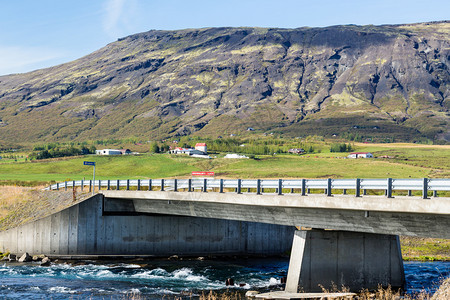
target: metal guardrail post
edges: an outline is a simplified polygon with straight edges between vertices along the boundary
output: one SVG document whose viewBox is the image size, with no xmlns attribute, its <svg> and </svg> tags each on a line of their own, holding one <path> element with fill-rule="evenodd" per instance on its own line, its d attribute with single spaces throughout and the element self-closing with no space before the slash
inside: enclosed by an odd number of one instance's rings
<svg viewBox="0 0 450 300">
<path fill-rule="evenodd" d="M 386 193 L 387 198 L 392 198 L 392 178 L 388 178 L 387 181 L 387 195 Z"/>
<path fill-rule="evenodd" d="M 137 184 L 137 190 L 140 191 L 141 187 L 141 181 L 142 180 L 138 179 Z"/>
<path fill-rule="evenodd" d="M 92 190 L 92 180 L 89 180 L 89 192 L 93 191 Z"/>
<path fill-rule="evenodd" d="M 101 189 L 101 180 L 98 180 L 98 191 L 102 190 Z"/>
<path fill-rule="evenodd" d="M 164 183 L 165 183 L 163 178 L 162 180 L 161 178 L 161 191 L 164 191 Z"/>
<path fill-rule="evenodd" d="M 437 197 L 437 192 L 435 189 L 433 192 L 433 197 Z"/>
<path fill-rule="evenodd" d="M 56 189 L 59 190 L 59 183 L 56 183 Z"/>
<path fill-rule="evenodd" d="M 192 192 L 192 179 L 188 179 L 188 192 Z"/>
<path fill-rule="evenodd" d="M 412 196 L 412 190 L 408 190 L 408 196 Z"/>
<path fill-rule="evenodd" d="M 65 187 L 65 191 L 67 191 L 68 185 L 66 180 L 64 183 Z"/>
<path fill-rule="evenodd" d="M 346 195 L 347 193 L 347 189 L 343 189 L 343 195 Z"/>
<path fill-rule="evenodd" d="M 423 188 L 422 195 L 423 199 L 428 199 L 428 180 L 427 178 L 423 178 Z"/>
<path fill-rule="evenodd" d="M 151 191 L 152 189 L 152 179 L 149 179 L 149 183 L 148 181 L 149 185 L 149 186 L 148 190 Z"/>
<path fill-rule="evenodd" d="M 116 185 L 116 190 L 120 190 L 120 180 L 117 180 Z"/>
<path fill-rule="evenodd" d="M 107 183 L 107 190 L 110 190 L 110 180 L 108 180 Z"/>
<path fill-rule="evenodd" d="M 177 183 L 177 179 L 174 179 L 174 191 L 177 192 L 178 190 Z"/>
<path fill-rule="evenodd" d="M 81 180 L 81 191 L 83 191 L 84 184 L 84 180 Z"/>
<path fill-rule="evenodd" d="M 207 180 L 205 177 L 203 184 L 203 192 L 207 192 Z"/>
<path fill-rule="evenodd" d="M 256 194 L 259 195 L 261 194 L 261 180 L 259 179 L 257 179 L 257 183 Z"/>
<path fill-rule="evenodd" d="M 129 190 L 130 188 L 130 181 L 131 180 L 127 179 L 126 184 L 126 190 Z"/>
<path fill-rule="evenodd" d="M 238 179 L 237 184 L 237 188 L 236 192 L 239 194 L 241 194 L 241 179 Z"/>
<path fill-rule="evenodd" d="M 363 189 L 363 195 L 367 195 L 367 190 L 365 189 Z"/>
<path fill-rule="evenodd" d="M 355 195 L 356 197 L 360 197 L 360 193 L 361 185 L 360 180 L 358 177 L 356 180 Z"/>
<path fill-rule="evenodd" d="M 219 193 L 223 193 L 224 191 L 224 180 L 222 179 L 220 179 L 219 192 Z"/>
<path fill-rule="evenodd" d="M 72 181 L 72 188 L 75 189 L 75 181 Z"/>
<path fill-rule="evenodd" d="M 306 196 L 306 179 L 302 179 L 301 184 L 301 194 L 302 196 Z"/>
<path fill-rule="evenodd" d="M 278 195 L 283 195 L 282 186 L 282 181 L 283 183 L 282 179 L 278 179 Z"/>
<path fill-rule="evenodd" d="M 332 188 L 332 182 L 331 178 L 328 178 L 327 181 L 327 186 L 326 195 L 328 196 L 332 196 L 331 186 Z"/>
</svg>

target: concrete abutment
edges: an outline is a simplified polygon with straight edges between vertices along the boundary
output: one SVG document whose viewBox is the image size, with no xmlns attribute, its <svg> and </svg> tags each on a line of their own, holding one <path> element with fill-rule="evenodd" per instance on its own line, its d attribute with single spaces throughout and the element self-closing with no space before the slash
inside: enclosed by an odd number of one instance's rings
<svg viewBox="0 0 450 300">
<path fill-rule="evenodd" d="M 384 287 L 403 288 L 405 281 L 403 264 L 398 236 L 378 234 L 324 230 L 295 231 L 285 291 L 289 293 L 296 293 L 300 290 L 306 292 L 323 292 L 322 287 L 330 291 L 335 287 L 339 288 L 348 287 L 351 291 L 358 292 L 364 289 L 374 290 L 380 285 Z"/>
</svg>

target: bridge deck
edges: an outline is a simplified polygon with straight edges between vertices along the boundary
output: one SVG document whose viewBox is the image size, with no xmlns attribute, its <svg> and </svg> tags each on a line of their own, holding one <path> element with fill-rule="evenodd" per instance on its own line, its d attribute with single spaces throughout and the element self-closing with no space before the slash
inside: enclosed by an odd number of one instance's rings
<svg viewBox="0 0 450 300">
<path fill-rule="evenodd" d="M 251 194 L 186 192 L 150 191 L 126 191 L 122 190 L 114 191 L 101 191 L 105 197 L 105 204 L 104 209 L 106 213 L 146 213 L 179 215 L 258 222 L 316 228 L 388 234 L 430 237 L 450 238 L 450 197 L 434 197 L 430 199 L 423 199 L 419 197 L 397 196 L 393 198 L 389 198 L 382 196 L 372 196 L 356 197 L 352 195 L 338 195 L 328 196 L 321 194 L 311 194 L 304 196 L 297 194 L 287 194 L 283 195 L 273 194 L 256 195 Z"/>
</svg>

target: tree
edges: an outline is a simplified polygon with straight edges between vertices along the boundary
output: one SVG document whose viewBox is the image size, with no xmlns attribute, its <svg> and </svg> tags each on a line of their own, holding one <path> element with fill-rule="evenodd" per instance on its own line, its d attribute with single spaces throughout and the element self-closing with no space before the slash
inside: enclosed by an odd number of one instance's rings
<svg viewBox="0 0 450 300">
<path fill-rule="evenodd" d="M 91 145 L 89 149 L 89 151 L 91 154 L 95 154 L 97 149 L 96 148 L 94 145 Z"/>
<path fill-rule="evenodd" d="M 153 153 L 160 153 L 160 149 L 157 144 L 156 142 L 152 142 L 150 145 L 150 152 Z"/>
</svg>

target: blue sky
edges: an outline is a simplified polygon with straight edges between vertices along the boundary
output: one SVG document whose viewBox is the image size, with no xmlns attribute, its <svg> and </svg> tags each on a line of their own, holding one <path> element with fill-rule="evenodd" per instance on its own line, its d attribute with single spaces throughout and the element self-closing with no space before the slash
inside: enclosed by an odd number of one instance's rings
<svg viewBox="0 0 450 300">
<path fill-rule="evenodd" d="M 450 20 L 450 0 L 378 0 L 374 1 L 360 0 L 308 0 L 228 0 L 224 1 L 204 0 L 38 0 L 1 0 L 0 5 L 0 75 L 25 72 L 74 60 L 98 49 L 124 36 L 153 29 L 162 29 L 171 30 L 175 29 L 232 26 L 248 26 L 294 28 L 306 26 L 313 27 L 321 27 L 342 24 L 356 24 L 360 25 L 373 24 L 397 24 L 444 20 Z"/>
</svg>

